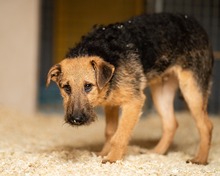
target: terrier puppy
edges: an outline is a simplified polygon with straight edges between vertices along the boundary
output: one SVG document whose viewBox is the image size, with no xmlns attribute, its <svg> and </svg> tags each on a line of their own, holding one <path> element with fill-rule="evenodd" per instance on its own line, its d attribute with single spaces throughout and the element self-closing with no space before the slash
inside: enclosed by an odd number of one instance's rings
<svg viewBox="0 0 220 176">
<path fill-rule="evenodd" d="M 146 86 L 150 87 L 154 104 L 161 118 L 163 126 L 163 135 L 159 142 L 153 151 L 160 154 L 166 153 L 173 139 L 176 130 L 178 126 L 174 113 L 173 103 L 176 90 L 179 87 L 197 125 L 200 136 L 200 141 L 198 151 L 195 157 L 187 162 L 199 164 L 207 164 L 207 160 L 211 141 L 212 129 L 212 124 L 208 118 L 207 109 L 208 98 L 211 84 L 210 80 L 213 66 L 213 56 L 210 44 L 206 33 L 194 18 L 182 14 L 178 14 L 160 13 L 162 14 L 141 15 L 121 23 L 111 24 L 107 26 L 95 26 L 91 32 L 82 38 L 80 42 L 66 54 L 65 59 L 51 68 L 48 74 L 47 83 L 48 86 L 51 80 L 56 82 L 62 95 L 65 112 L 65 121 L 72 125 L 83 125 L 88 124 L 96 119 L 96 115 L 93 108 L 100 105 L 105 107 L 106 119 L 106 128 L 105 132 L 106 140 L 100 155 L 105 156 L 102 163 L 109 162 L 114 162 L 121 159 L 125 153 L 132 131 L 139 119 L 145 99 L 144 90 Z M 119 107 L 122 111 L 120 122 L 118 124 Z"/>
</svg>

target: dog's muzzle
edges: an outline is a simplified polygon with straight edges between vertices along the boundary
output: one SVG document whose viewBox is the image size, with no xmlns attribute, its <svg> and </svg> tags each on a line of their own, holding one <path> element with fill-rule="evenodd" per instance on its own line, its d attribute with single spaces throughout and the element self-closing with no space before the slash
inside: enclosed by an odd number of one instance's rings
<svg viewBox="0 0 220 176">
<path fill-rule="evenodd" d="M 88 118 L 84 113 L 80 114 L 79 113 L 77 114 L 71 114 L 66 116 L 66 122 L 72 125 L 78 125 L 78 126 L 86 124 L 88 122 Z"/>
</svg>

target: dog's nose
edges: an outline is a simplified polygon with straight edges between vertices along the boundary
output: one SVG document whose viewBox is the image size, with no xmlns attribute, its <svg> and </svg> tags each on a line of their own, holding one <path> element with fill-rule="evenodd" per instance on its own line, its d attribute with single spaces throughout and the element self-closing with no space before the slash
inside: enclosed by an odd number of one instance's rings
<svg viewBox="0 0 220 176">
<path fill-rule="evenodd" d="M 72 115 L 68 116 L 67 121 L 69 123 L 72 125 L 82 125 L 86 123 L 87 121 L 87 117 L 83 114 L 78 114 L 76 115 Z"/>
</svg>

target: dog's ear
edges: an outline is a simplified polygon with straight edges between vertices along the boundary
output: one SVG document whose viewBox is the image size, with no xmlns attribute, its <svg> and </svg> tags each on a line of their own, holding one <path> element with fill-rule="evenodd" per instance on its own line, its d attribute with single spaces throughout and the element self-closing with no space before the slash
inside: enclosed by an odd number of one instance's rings
<svg viewBox="0 0 220 176">
<path fill-rule="evenodd" d="M 109 63 L 102 60 L 95 60 L 95 59 L 91 61 L 91 63 L 95 71 L 95 73 L 97 84 L 99 88 L 100 89 L 101 89 L 109 82 L 113 75 L 115 68 L 114 66 Z"/>
<path fill-rule="evenodd" d="M 51 80 L 55 82 L 57 82 L 59 77 L 61 73 L 61 66 L 58 64 L 57 64 L 52 67 L 51 68 L 48 73 L 47 77 L 46 86 L 48 87 L 51 81 Z"/>
</svg>

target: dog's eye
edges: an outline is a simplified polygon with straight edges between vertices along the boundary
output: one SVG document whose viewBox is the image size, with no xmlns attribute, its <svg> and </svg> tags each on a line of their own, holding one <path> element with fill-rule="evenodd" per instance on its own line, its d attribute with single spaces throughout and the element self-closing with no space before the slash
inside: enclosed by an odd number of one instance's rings
<svg viewBox="0 0 220 176">
<path fill-rule="evenodd" d="M 70 85 L 64 85 L 63 88 L 65 92 L 69 95 L 71 94 L 71 89 Z"/>
<path fill-rule="evenodd" d="M 92 90 L 93 84 L 89 83 L 86 83 L 84 86 L 84 90 L 87 94 L 88 93 Z"/>
</svg>

